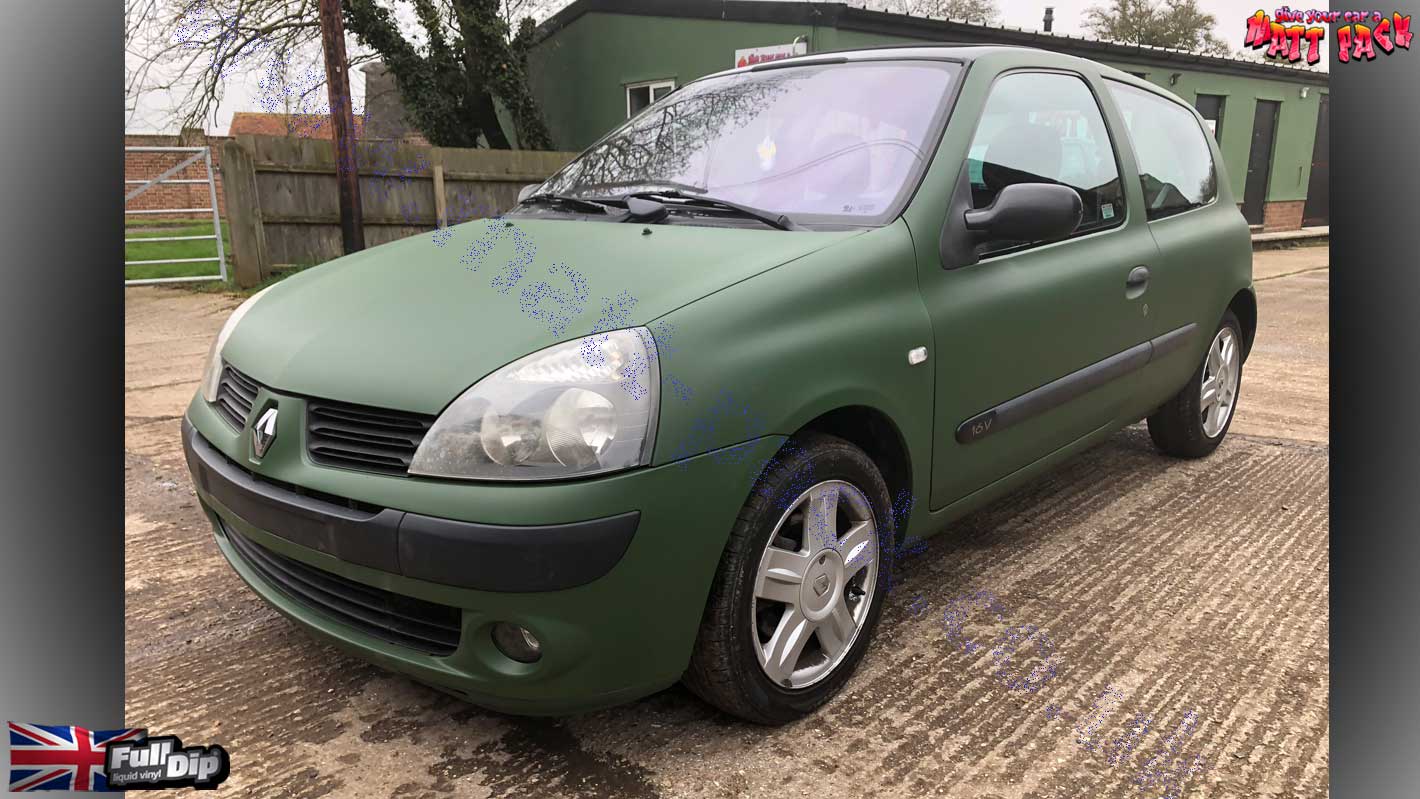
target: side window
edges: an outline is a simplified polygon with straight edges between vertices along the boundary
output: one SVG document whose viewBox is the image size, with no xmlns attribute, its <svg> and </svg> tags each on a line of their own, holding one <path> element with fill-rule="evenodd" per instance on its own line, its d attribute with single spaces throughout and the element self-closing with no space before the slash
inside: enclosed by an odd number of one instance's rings
<svg viewBox="0 0 1420 799">
<path fill-rule="evenodd" d="M 1055 73 L 1013 73 L 1000 78 L 993 86 L 968 153 L 973 209 L 989 206 L 1004 187 L 1018 183 L 1051 183 L 1069 186 L 1080 194 L 1085 209 L 1075 234 L 1108 228 L 1124 221 L 1124 198 L 1113 150 L 1097 101 L 1085 82 L 1079 77 Z M 1014 249 L 1032 242 L 990 241 L 980 245 L 978 252 L 983 255 Z"/>
<path fill-rule="evenodd" d="M 1108 87 L 1125 121 L 1138 163 L 1148 219 L 1154 220 L 1204 205 L 1217 198 L 1216 172 L 1205 134 L 1194 116 L 1183 106 L 1153 93 L 1117 82 L 1108 82 Z"/>
</svg>

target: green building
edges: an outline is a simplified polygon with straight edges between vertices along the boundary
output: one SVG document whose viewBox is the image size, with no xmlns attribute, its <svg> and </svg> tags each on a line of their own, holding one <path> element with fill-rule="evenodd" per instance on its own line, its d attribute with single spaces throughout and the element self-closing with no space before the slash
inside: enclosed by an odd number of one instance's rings
<svg viewBox="0 0 1420 799">
<path fill-rule="evenodd" d="M 1249 222 L 1270 231 L 1328 224 L 1327 79 L 1326 72 L 1010 28 L 998 28 L 860 9 L 840 3 L 770 2 L 763 0 L 577 0 L 539 26 L 528 62 L 533 86 L 558 149 L 580 151 L 645 106 L 689 81 L 733 67 L 752 48 L 774 48 L 774 56 L 911 43 L 1005 44 L 1035 47 L 1092 59 L 1145 78 L 1193 103 L 1215 129 L 1234 191 Z M 1242 40 L 1245 20 L 1238 19 L 1238 43 Z"/>
</svg>

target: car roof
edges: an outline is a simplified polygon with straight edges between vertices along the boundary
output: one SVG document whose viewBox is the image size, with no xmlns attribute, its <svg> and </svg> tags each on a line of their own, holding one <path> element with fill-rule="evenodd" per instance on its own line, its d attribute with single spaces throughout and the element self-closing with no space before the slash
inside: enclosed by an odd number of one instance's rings
<svg viewBox="0 0 1420 799">
<path fill-rule="evenodd" d="M 944 60 L 966 63 L 992 55 L 1008 54 L 1022 60 L 1029 60 L 1031 55 L 1038 55 L 1052 63 L 1038 65 L 1060 67 L 1075 63 L 1088 66 L 1100 76 L 1127 83 L 1170 99 L 1177 99 L 1173 94 L 1124 71 L 1100 62 L 1048 49 L 1008 44 L 992 44 L 914 43 L 818 52 L 724 70 L 703 76 L 697 80 L 744 72 L 772 70 L 802 66 L 872 61 L 921 59 Z"/>
<path fill-rule="evenodd" d="M 969 62 L 989 55 L 1007 53 L 1014 55 L 1040 54 L 1058 63 L 1072 61 L 1089 64 L 1095 69 L 1112 77 L 1128 77 L 1126 73 L 1099 62 L 1046 49 L 1014 45 L 986 44 L 916 43 L 819 52 L 723 70 L 706 76 L 711 77 L 739 72 L 768 70 L 817 64 L 886 60 L 931 59 Z"/>
</svg>

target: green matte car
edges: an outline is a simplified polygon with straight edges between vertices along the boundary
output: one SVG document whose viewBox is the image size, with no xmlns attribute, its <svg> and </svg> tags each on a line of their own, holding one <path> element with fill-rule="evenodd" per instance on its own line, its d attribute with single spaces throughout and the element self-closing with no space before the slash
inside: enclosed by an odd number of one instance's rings
<svg viewBox="0 0 1420 799">
<path fill-rule="evenodd" d="M 613 131 L 540 185 L 524 188 L 511 211 L 372 248 L 295 275 L 243 303 L 220 331 L 182 429 L 193 482 L 224 557 L 257 594 L 300 625 L 362 657 L 488 708 L 519 714 L 568 714 L 634 700 L 682 681 L 709 703 L 747 720 L 776 725 L 813 712 L 846 684 L 866 651 L 889 589 L 897 553 L 1143 417 L 1160 451 L 1187 459 L 1209 454 L 1227 433 L 1257 321 L 1249 233 L 1202 118 L 1175 95 L 1091 61 L 1026 48 L 914 46 L 809 55 L 715 74 L 680 87 Z"/>
</svg>

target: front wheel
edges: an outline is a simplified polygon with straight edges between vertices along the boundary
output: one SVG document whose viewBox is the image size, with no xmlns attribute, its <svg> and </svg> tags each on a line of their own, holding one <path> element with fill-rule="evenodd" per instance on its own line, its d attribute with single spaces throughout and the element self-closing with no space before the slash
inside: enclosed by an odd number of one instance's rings
<svg viewBox="0 0 1420 799">
<path fill-rule="evenodd" d="M 888 568 L 879 554 L 879 540 L 892 541 L 892 520 L 888 488 L 874 464 L 862 450 L 841 438 L 807 433 L 785 448 L 791 453 L 768 468 L 743 508 L 725 549 L 684 682 L 705 701 L 743 719 L 764 724 L 782 724 L 810 713 L 833 696 L 856 670 L 881 611 Z"/>
<path fill-rule="evenodd" d="M 1230 427 L 1239 394 L 1242 360 L 1241 327 L 1235 315 L 1227 310 L 1218 327 L 1202 362 L 1188 383 L 1173 397 L 1148 418 L 1148 430 L 1155 444 L 1164 453 L 1175 457 L 1196 458 L 1209 454 L 1219 445 Z"/>
</svg>

